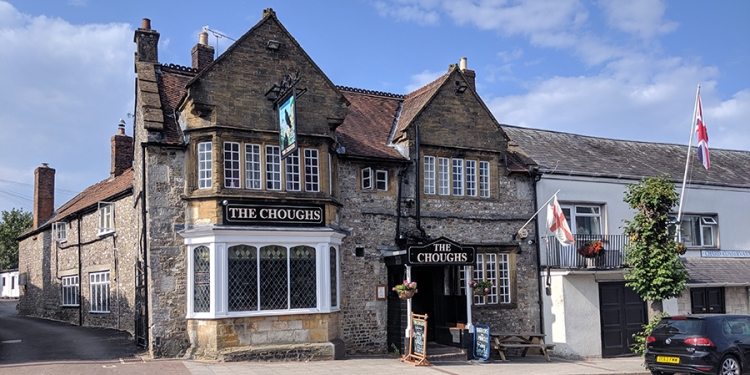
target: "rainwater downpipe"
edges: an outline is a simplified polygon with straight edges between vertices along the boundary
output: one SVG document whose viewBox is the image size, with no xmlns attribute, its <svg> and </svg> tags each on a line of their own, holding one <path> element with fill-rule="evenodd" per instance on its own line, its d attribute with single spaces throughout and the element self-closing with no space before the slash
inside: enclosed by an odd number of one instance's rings
<svg viewBox="0 0 750 375">
<path fill-rule="evenodd" d="M 539 315 L 540 333 L 545 335 L 544 314 L 544 309 L 542 285 L 541 248 L 541 236 L 539 236 L 540 230 L 539 217 L 537 216 L 535 223 L 535 234 L 537 239 L 536 244 L 537 284 L 538 282 L 538 300 L 540 316 Z M 537 182 L 541 179 L 542 175 L 539 171 L 533 171 L 532 174 L 533 206 L 533 212 L 538 212 L 538 205 Z"/>
<path fill-rule="evenodd" d="M 415 123 L 415 146 L 416 158 L 415 171 L 416 175 L 415 182 L 415 200 L 416 208 L 415 212 L 416 220 L 416 227 L 421 233 L 423 240 L 426 236 L 426 232 L 421 225 L 421 202 L 420 198 L 421 188 L 421 180 L 420 175 L 421 171 L 420 164 L 421 166 L 420 143 L 420 136 L 419 125 Z"/>
<path fill-rule="evenodd" d="M 142 142 L 141 145 L 142 150 L 141 155 L 141 217 L 142 221 L 141 226 L 142 250 L 143 263 L 142 265 L 143 283 L 144 291 L 143 304 L 145 313 L 143 317 L 145 329 L 144 332 L 146 337 L 145 338 L 146 348 L 150 347 L 149 342 L 150 338 L 149 331 L 149 297 L 147 255 L 147 231 L 146 226 L 147 222 L 146 217 L 146 156 L 147 142 Z"/>
<path fill-rule="evenodd" d="M 114 279 L 116 288 L 117 318 L 117 329 L 120 329 L 120 320 L 121 316 L 120 305 L 120 292 L 119 273 L 118 266 L 117 247 L 117 243 L 116 239 L 117 237 L 116 233 L 112 235 L 113 243 L 113 249 L 114 271 L 115 275 Z"/>
<path fill-rule="evenodd" d="M 77 231 L 78 263 L 79 289 L 78 293 L 79 317 L 79 326 L 83 326 L 83 312 L 82 308 L 83 306 L 83 302 L 81 296 L 81 286 L 83 282 L 82 267 L 82 260 L 81 255 L 82 247 L 81 243 L 82 238 L 81 233 L 81 216 L 80 212 L 77 216 Z"/>
<path fill-rule="evenodd" d="M 395 242 L 398 246 L 400 239 L 401 235 L 400 230 L 401 206 L 402 190 L 403 185 L 403 181 L 405 169 L 402 169 L 398 175 L 399 179 L 397 195 L 397 210 L 396 227 Z"/>
</svg>

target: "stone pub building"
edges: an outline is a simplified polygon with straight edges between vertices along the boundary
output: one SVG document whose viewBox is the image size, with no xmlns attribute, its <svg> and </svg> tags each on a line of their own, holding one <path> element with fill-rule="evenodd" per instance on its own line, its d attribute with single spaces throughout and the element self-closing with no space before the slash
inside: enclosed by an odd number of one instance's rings
<svg viewBox="0 0 750 375">
<path fill-rule="evenodd" d="M 473 324 L 481 323 L 503 331 L 539 331 L 540 323 L 537 255 L 534 247 L 514 235 L 535 211 L 533 164 L 511 141 L 475 91 L 475 76 L 463 59 L 435 81 L 405 96 L 334 85 L 280 22 L 272 9 L 265 9 L 261 20 L 216 59 L 204 32 L 192 52 L 192 67 L 159 63 L 157 47 L 160 35 L 146 18 L 135 34 L 136 106 L 131 148 L 132 168 L 112 179 L 123 182 L 117 193 L 98 197 L 81 213 L 83 230 L 103 215 L 97 201 L 114 201 L 110 236 L 117 238 L 119 280 L 108 279 L 109 300 L 120 295 L 119 310 L 94 311 L 90 308 L 93 286 L 106 283 L 90 276 L 116 264 L 99 260 L 114 250 L 110 239 L 86 256 L 89 268 L 72 263 L 54 277 L 48 276 L 55 265 L 46 260 L 61 244 L 54 241 L 60 211 L 43 213 L 32 231 L 22 236 L 20 272 L 27 274 L 20 312 L 87 325 L 111 326 L 116 319 L 156 356 L 191 356 L 231 360 L 310 359 L 339 358 L 346 354 L 384 353 L 397 348 L 403 353 L 411 312 L 429 315 L 428 341 L 467 348 Z M 418 294 L 403 301 L 390 289 L 406 278 L 418 283 Z M 472 296 L 468 280 L 491 280 L 495 285 L 487 296 Z M 79 281 L 74 300 L 66 298 L 65 274 Z M 74 259 L 87 247 L 76 245 L 65 249 Z M 77 245 L 99 239 L 95 236 L 68 241 Z M 75 314 L 64 313 L 72 301 Z M 32 307 L 43 302 L 45 311 Z"/>
</svg>

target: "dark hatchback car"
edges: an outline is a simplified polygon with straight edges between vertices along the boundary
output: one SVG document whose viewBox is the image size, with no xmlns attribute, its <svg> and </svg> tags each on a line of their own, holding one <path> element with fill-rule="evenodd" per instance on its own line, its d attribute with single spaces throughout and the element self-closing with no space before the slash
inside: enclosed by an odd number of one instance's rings
<svg viewBox="0 0 750 375">
<path fill-rule="evenodd" d="M 695 315 L 691 316 L 675 316 L 663 318 L 648 336 L 646 344 L 645 362 L 648 369 L 655 375 L 664 375 L 678 373 L 731 375 L 750 374 L 750 316 L 742 315 Z"/>
</svg>

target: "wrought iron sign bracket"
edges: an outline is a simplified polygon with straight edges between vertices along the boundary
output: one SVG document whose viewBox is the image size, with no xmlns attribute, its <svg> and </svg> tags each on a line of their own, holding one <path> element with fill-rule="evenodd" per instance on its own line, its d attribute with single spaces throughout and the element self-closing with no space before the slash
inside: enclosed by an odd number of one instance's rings
<svg viewBox="0 0 750 375">
<path fill-rule="evenodd" d="M 298 70 L 295 70 L 292 74 L 287 74 L 280 80 L 278 84 L 274 83 L 266 92 L 264 95 L 268 100 L 273 102 L 274 106 L 278 105 L 279 102 L 284 99 L 299 82 L 301 78 Z M 296 88 L 296 96 L 300 97 L 308 90 L 305 88 Z"/>
</svg>

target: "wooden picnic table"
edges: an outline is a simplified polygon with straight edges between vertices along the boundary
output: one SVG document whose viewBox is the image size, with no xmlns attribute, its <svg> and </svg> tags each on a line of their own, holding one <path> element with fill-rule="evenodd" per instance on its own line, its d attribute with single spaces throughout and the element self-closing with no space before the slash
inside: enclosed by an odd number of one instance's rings
<svg viewBox="0 0 750 375">
<path fill-rule="evenodd" d="M 491 336 L 493 340 L 494 347 L 498 352 L 501 357 L 502 361 L 507 361 L 505 354 L 506 350 L 510 348 L 523 348 L 522 357 L 526 355 L 529 349 L 539 349 L 541 354 L 544 355 L 545 359 L 549 362 L 551 361 L 547 351 L 553 349 L 555 345 L 549 344 L 545 344 L 544 340 L 545 336 L 544 334 L 529 332 L 492 332 Z"/>
</svg>

